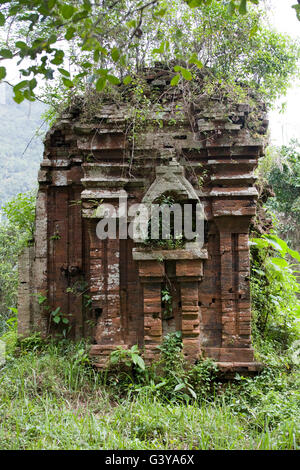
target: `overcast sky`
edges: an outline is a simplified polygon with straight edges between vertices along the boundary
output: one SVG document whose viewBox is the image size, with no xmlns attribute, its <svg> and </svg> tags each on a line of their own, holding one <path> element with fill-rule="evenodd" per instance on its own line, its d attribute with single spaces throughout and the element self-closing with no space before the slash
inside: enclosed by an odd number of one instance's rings
<svg viewBox="0 0 300 470">
<path fill-rule="evenodd" d="M 288 92 L 286 97 L 284 97 L 279 101 L 278 106 L 282 103 L 286 102 L 286 110 L 282 115 L 278 111 L 271 112 L 269 116 L 270 120 L 271 141 L 275 144 L 288 144 L 291 138 L 297 138 L 300 142 L 300 114 L 299 110 L 300 106 L 300 81 L 297 82 Z M 300 38 L 300 23 L 296 17 L 295 10 L 291 6 L 296 3 L 296 0 L 266 0 L 271 7 L 270 20 L 277 30 L 284 33 L 287 33 L 295 38 Z"/>
</svg>

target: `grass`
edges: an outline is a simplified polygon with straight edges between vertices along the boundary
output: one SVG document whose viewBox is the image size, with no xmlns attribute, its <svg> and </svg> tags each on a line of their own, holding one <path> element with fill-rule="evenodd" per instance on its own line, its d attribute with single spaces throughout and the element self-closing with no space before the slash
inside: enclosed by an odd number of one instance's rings
<svg viewBox="0 0 300 470">
<path fill-rule="evenodd" d="M 0 371 L 0 449 L 191 449 L 246 449 L 283 450 L 300 448 L 300 415 L 299 370 L 269 368 L 260 376 L 253 379 L 240 377 L 230 385 L 219 384 L 214 390 L 214 395 L 195 400 L 178 401 L 171 394 L 169 399 L 160 391 L 150 392 L 147 386 L 130 382 L 125 393 L 116 380 L 107 380 L 107 375 L 96 373 L 89 363 L 83 343 L 58 345 L 52 343 L 41 346 L 36 339 L 10 356 Z"/>
</svg>

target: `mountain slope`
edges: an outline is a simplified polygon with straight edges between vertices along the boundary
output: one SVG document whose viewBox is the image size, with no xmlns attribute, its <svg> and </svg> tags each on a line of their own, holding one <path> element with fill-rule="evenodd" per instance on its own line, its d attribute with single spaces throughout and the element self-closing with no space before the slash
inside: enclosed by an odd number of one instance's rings
<svg viewBox="0 0 300 470">
<path fill-rule="evenodd" d="M 44 105 L 38 102 L 31 103 L 27 102 L 19 104 L 15 103 L 12 98 L 12 89 L 7 85 L 3 83 L 0 86 L 0 175 L 1 179 L 0 192 L 0 207 L 8 200 L 20 192 L 26 191 L 34 187 L 37 182 L 37 174 L 39 166 L 43 153 L 42 135 L 35 135 L 43 122 L 42 115 L 46 108 Z M 46 123 L 40 129 L 39 134 L 46 132 Z"/>
</svg>

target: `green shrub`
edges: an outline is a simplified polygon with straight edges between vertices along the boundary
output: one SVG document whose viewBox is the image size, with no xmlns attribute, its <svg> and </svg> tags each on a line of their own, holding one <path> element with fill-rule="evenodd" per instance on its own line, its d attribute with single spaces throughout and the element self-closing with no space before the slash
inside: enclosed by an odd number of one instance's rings
<svg viewBox="0 0 300 470">
<path fill-rule="evenodd" d="M 212 359 L 208 358 L 200 361 L 189 370 L 188 375 L 188 380 L 196 394 L 198 399 L 202 399 L 209 400 L 213 399 L 215 396 L 216 387 L 218 387 L 218 382 L 219 370 L 216 363 Z"/>
<path fill-rule="evenodd" d="M 273 233 L 259 238 L 254 238 L 251 242 L 251 285 L 253 320 L 253 333 L 256 344 L 261 344 L 265 341 L 267 343 L 272 342 L 274 346 L 279 345 L 281 349 L 285 350 L 299 337 L 300 329 L 300 302 L 297 295 L 300 289 L 297 279 L 295 265 L 289 260 L 292 258 L 299 262 L 300 260 L 300 254 L 288 247 L 287 243 Z"/>
</svg>

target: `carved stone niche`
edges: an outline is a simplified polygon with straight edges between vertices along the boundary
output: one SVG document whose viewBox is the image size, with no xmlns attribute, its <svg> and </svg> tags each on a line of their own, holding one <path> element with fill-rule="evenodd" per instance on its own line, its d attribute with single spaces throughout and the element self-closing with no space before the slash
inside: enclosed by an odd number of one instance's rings
<svg viewBox="0 0 300 470">
<path fill-rule="evenodd" d="M 140 282 L 143 286 L 144 322 L 145 358 L 150 361 L 157 355 L 157 345 L 161 342 L 164 335 L 171 331 L 182 331 L 183 353 L 189 361 L 193 362 L 200 356 L 200 334 L 201 314 L 198 300 L 199 296 L 198 286 L 203 276 L 203 260 L 208 258 L 207 250 L 202 248 L 203 241 L 200 237 L 194 241 L 186 241 L 180 249 L 166 249 L 150 248 L 146 245 L 142 246 L 145 241 L 145 230 L 143 234 L 138 229 L 134 240 L 139 246 L 133 248 L 132 253 L 133 259 L 138 262 Z M 152 205 L 164 194 L 173 194 L 179 202 L 191 202 L 199 204 L 196 212 L 203 232 L 204 212 L 197 194 L 192 186 L 184 175 L 184 168 L 173 158 L 168 165 L 156 167 L 156 178 L 141 201 L 147 209 L 144 215 L 143 226 L 147 228 Z M 171 301 L 170 312 L 163 309 L 161 298 L 165 287 L 170 293 Z"/>
</svg>

